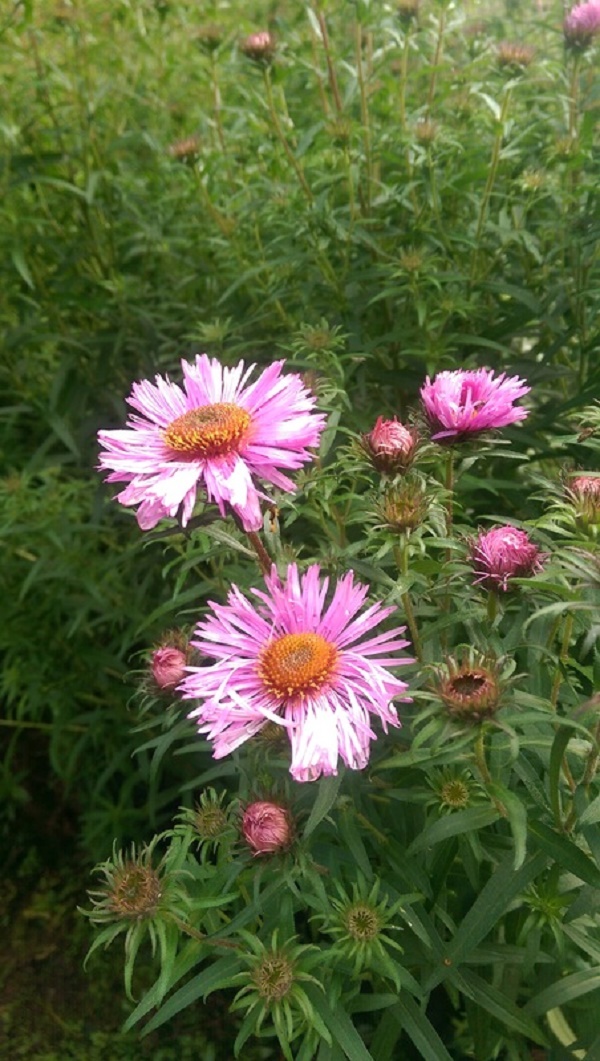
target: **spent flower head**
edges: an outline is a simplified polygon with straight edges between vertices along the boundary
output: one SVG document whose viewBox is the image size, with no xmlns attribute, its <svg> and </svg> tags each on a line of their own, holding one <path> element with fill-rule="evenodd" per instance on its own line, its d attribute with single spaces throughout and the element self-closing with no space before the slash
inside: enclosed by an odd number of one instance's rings
<svg viewBox="0 0 600 1061">
<path fill-rule="evenodd" d="M 238 834 L 232 819 L 231 806 L 227 804 L 228 795 L 226 791 L 219 793 L 210 786 L 202 792 L 198 801 L 193 809 L 185 808 L 180 813 L 175 833 L 191 833 L 196 844 L 201 850 L 203 859 L 219 848 L 224 847 L 227 851 Z"/>
<path fill-rule="evenodd" d="M 406 685 L 389 671 L 412 661 L 398 654 L 409 643 L 401 637 L 406 627 L 395 627 L 371 637 L 371 632 L 396 610 L 376 602 L 361 612 L 369 587 L 355 581 L 351 570 L 338 581 L 328 604 L 329 578 L 321 579 L 319 566 L 314 564 L 301 576 L 295 564 L 289 564 L 284 581 L 273 567 L 264 590 L 252 589 L 256 604 L 233 586 L 226 605 L 211 604 L 212 612 L 198 624 L 192 645 L 216 661 L 213 666 L 193 667 L 181 687 L 185 698 L 199 700 L 199 705 L 189 714 L 213 743 L 215 758 L 226 756 L 272 721 L 285 728 L 291 747 L 291 773 L 295 780 L 306 781 L 337 773 L 339 757 L 352 769 L 363 769 L 368 761 L 371 741 L 376 737 L 369 716 L 377 717 L 385 728 L 400 725 L 393 699 L 405 699 Z"/>
<path fill-rule="evenodd" d="M 496 54 L 498 64 L 501 69 L 506 69 L 510 72 L 520 72 L 531 64 L 535 54 L 534 48 L 526 44 L 513 41 L 503 41 L 498 45 Z"/>
<path fill-rule="evenodd" d="M 254 531 L 262 526 L 260 499 L 267 498 L 254 479 L 264 480 L 284 490 L 293 492 L 295 485 L 280 469 L 297 469 L 312 458 L 308 448 L 317 446 L 325 417 L 314 413 L 315 398 L 306 391 L 298 374 L 282 375 L 283 361 L 274 362 L 262 371 L 254 383 L 248 383 L 255 366 L 246 367 L 242 361 L 230 369 L 204 354 L 197 356 L 193 364 L 182 360 L 183 389 L 160 376 L 134 384 L 128 402 L 136 411 L 123 430 L 100 431 L 98 436 L 102 449 L 99 468 L 110 471 L 106 481 L 129 484 L 116 498 L 125 506 L 138 506 L 137 518 L 141 529 L 152 529 L 162 518 L 179 516 L 184 527 L 189 522 L 196 502 L 198 486 L 201 482 L 209 501 L 214 501 L 223 517 L 232 508 L 246 529 Z"/>
<path fill-rule="evenodd" d="M 515 578 L 530 578 L 541 570 L 548 554 L 542 552 L 525 531 L 509 525 L 501 525 L 486 531 L 481 531 L 476 538 L 469 540 L 470 558 L 475 576 L 474 584 L 496 592 L 506 592 L 510 587 L 510 582 Z"/>
<path fill-rule="evenodd" d="M 428 805 L 433 805 L 442 814 L 452 813 L 466 808 L 479 801 L 484 794 L 481 787 L 468 770 L 450 766 L 433 772 L 427 777 L 427 783 L 435 795 L 428 800 Z"/>
<path fill-rule="evenodd" d="M 483 654 L 470 647 L 461 653 L 459 657 L 449 655 L 443 663 L 433 668 L 435 677 L 432 688 L 435 696 L 441 701 L 452 716 L 461 720 L 476 723 L 493 716 L 501 705 L 507 686 L 507 672 L 509 668 L 505 661 L 488 654 Z"/>
<path fill-rule="evenodd" d="M 466 440 L 522 420 L 528 415 L 527 410 L 513 404 L 531 389 L 525 382 L 517 377 L 509 377 L 504 373 L 496 376 L 493 370 L 483 369 L 442 371 L 431 380 L 428 376 L 421 390 L 421 397 L 424 409 L 432 434 L 432 439 L 441 444 L 449 444 Z"/>
<path fill-rule="evenodd" d="M 426 518 L 431 505 L 432 500 L 420 479 L 409 477 L 398 482 L 391 483 L 385 490 L 378 506 L 378 513 L 383 525 L 389 530 L 398 534 L 407 534 L 422 525 Z"/>
<path fill-rule="evenodd" d="M 579 523 L 585 528 L 596 528 L 600 523 L 600 474 L 593 475 L 580 473 L 568 480 L 566 484 L 566 497 L 572 508 L 574 514 Z"/>
</svg>

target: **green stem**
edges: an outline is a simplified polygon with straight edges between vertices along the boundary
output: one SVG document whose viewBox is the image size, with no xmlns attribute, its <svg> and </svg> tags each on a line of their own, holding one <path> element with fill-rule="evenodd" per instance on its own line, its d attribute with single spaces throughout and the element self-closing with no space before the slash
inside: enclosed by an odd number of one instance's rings
<svg viewBox="0 0 600 1061">
<path fill-rule="evenodd" d="M 488 595 L 487 604 L 487 615 L 489 623 L 493 624 L 496 618 L 498 609 L 498 594 L 491 590 Z"/>
<path fill-rule="evenodd" d="M 181 931 L 198 942 L 205 943 L 208 941 L 208 936 L 194 928 L 170 911 L 168 915 L 170 921 Z M 238 949 L 238 945 L 235 941 L 210 938 L 209 946 L 221 947 L 233 949 Z"/>
<path fill-rule="evenodd" d="M 313 205 L 313 196 L 301 166 L 294 154 L 285 136 L 275 107 L 273 95 L 270 71 L 269 67 L 265 66 L 263 72 L 268 106 L 274 129 L 280 143 L 283 148 L 286 155 L 295 172 L 301 187 L 310 205 Z"/>
<path fill-rule="evenodd" d="M 445 19 L 446 11 L 443 7 L 438 20 L 438 31 L 430 81 L 427 102 L 427 116 L 430 113 L 435 94 L 438 69 L 441 60 L 445 27 Z"/>
<path fill-rule="evenodd" d="M 372 183 L 373 174 L 372 169 L 371 134 L 370 128 L 368 102 L 363 70 L 362 55 L 363 38 L 361 25 L 357 22 L 355 28 L 355 47 L 357 76 L 360 95 L 361 117 L 366 173 L 366 183 L 365 212 L 370 214 Z"/>
<path fill-rule="evenodd" d="M 56 728 L 54 723 L 40 723 L 15 719 L 0 719 L 0 726 L 18 729 L 31 729 L 43 731 L 51 731 Z M 75 724 L 67 724 L 61 727 L 61 731 L 84 733 L 89 731 L 89 727 Z"/>
<path fill-rule="evenodd" d="M 453 527 L 454 505 L 454 455 L 452 447 L 450 446 L 447 453 L 445 475 L 446 505 L 446 536 L 450 539 Z"/>
<path fill-rule="evenodd" d="M 317 11 L 316 13 L 319 24 L 323 46 L 325 52 L 329 81 L 335 105 L 338 115 L 342 114 L 343 108 L 336 75 L 335 68 L 332 61 L 328 34 L 325 19 L 321 11 Z"/>
<path fill-rule="evenodd" d="M 475 761 L 484 784 L 489 787 L 493 785 L 493 779 L 488 766 L 487 762 L 485 746 L 485 731 L 483 727 L 480 727 L 474 746 Z M 503 803 L 490 793 L 491 799 L 499 814 L 504 818 L 509 817 Z"/>
<path fill-rule="evenodd" d="M 554 678 L 551 693 L 550 701 L 553 709 L 556 710 L 559 692 L 562 681 L 561 665 L 565 663 L 569 654 L 569 648 L 573 625 L 573 617 L 571 613 L 566 616 L 559 656 L 559 661 Z"/>
<path fill-rule="evenodd" d="M 479 245 L 487 216 L 490 201 L 497 174 L 511 95 L 511 90 L 508 86 L 504 92 L 496 135 L 494 139 L 487 179 L 480 207 L 474 241 L 475 245 L 472 261 L 470 285 L 475 281 L 477 270 Z"/>
<path fill-rule="evenodd" d="M 410 595 L 408 590 L 401 594 L 401 598 L 405 613 L 415 656 L 420 663 L 423 657 L 421 641 Z M 396 547 L 396 560 L 399 571 L 403 577 L 407 577 L 409 565 L 409 551 L 407 538 L 403 535 L 402 545 Z"/>
</svg>

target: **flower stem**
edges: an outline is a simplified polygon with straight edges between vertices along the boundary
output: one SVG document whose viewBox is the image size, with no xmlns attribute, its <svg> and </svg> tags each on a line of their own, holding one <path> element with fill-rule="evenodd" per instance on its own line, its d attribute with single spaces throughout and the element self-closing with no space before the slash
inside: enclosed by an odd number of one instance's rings
<svg viewBox="0 0 600 1061">
<path fill-rule="evenodd" d="M 179 930 L 200 943 L 207 943 L 208 939 L 207 935 L 194 928 L 170 911 L 168 917 Z M 210 939 L 209 946 L 223 947 L 233 949 L 238 949 L 239 944 L 232 940 L 214 939 Z"/>
<path fill-rule="evenodd" d="M 285 136 L 275 107 L 272 88 L 271 76 L 269 67 L 265 66 L 263 70 L 267 101 L 269 111 L 275 132 L 286 155 L 295 172 L 301 187 L 310 205 L 313 205 L 313 195 L 300 164 L 294 154 Z"/>
<path fill-rule="evenodd" d="M 454 508 L 454 455 L 452 447 L 449 447 L 446 459 L 445 479 L 446 501 L 446 535 L 448 538 L 452 535 Z"/>
<path fill-rule="evenodd" d="M 247 537 L 257 556 L 259 565 L 262 571 L 266 576 L 270 575 L 273 563 L 267 551 L 261 541 L 257 533 L 253 531 L 247 531 Z"/>
<path fill-rule="evenodd" d="M 483 727 L 480 727 L 474 746 L 474 751 L 475 759 L 479 772 L 484 783 L 488 787 L 493 785 L 493 779 L 488 766 L 487 761 L 485 747 L 485 731 Z M 503 803 L 490 793 L 491 799 L 499 814 L 506 819 L 508 815 Z"/>
<path fill-rule="evenodd" d="M 411 637 L 412 644 L 415 656 L 420 663 L 422 660 L 422 647 L 414 610 L 409 592 L 406 591 L 401 594 L 401 598 L 407 622 Z M 400 572 L 403 577 L 408 577 L 409 558 L 408 539 L 403 535 L 401 545 L 396 547 L 396 561 Z"/>
<path fill-rule="evenodd" d="M 357 21 L 355 29 L 355 47 L 357 76 L 360 94 L 361 116 L 366 174 L 365 212 L 369 214 L 371 202 L 372 164 L 371 137 L 367 93 L 363 69 L 362 53 L 363 37 L 361 24 Z"/>
<path fill-rule="evenodd" d="M 558 663 L 553 682 L 550 700 L 553 710 L 556 710 L 559 692 L 562 681 L 562 673 L 561 668 L 568 658 L 570 641 L 573 627 L 573 618 L 572 614 L 567 614 L 563 631 L 563 635 L 559 655 Z"/>
<path fill-rule="evenodd" d="M 493 144 L 487 179 L 480 207 L 474 241 L 475 246 L 472 261 L 470 280 L 471 286 L 476 279 L 479 245 L 487 216 L 491 196 L 497 174 L 511 95 L 511 87 L 506 87 L 497 124 L 497 129 Z"/>
<path fill-rule="evenodd" d="M 498 606 L 498 594 L 491 590 L 488 595 L 487 604 L 487 614 L 488 620 L 492 625 L 494 622 L 497 614 Z"/>
<path fill-rule="evenodd" d="M 322 39 L 323 47 L 325 52 L 329 81 L 337 113 L 341 116 L 343 109 L 335 69 L 332 60 L 326 23 L 322 12 L 320 10 L 316 12 Z"/>
<path fill-rule="evenodd" d="M 435 94 L 438 69 L 441 60 L 445 28 L 445 20 L 446 10 L 443 6 L 438 19 L 438 30 L 430 80 L 427 102 L 427 116 L 430 113 Z"/>
</svg>

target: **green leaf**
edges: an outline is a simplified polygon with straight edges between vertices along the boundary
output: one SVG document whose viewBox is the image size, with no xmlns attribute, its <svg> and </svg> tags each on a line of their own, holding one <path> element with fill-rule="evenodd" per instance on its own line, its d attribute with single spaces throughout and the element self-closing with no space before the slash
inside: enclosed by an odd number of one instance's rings
<svg viewBox="0 0 600 1061">
<path fill-rule="evenodd" d="M 451 1057 L 435 1029 L 423 1011 L 410 996 L 401 996 L 392 1012 L 395 1019 L 401 1024 L 403 1029 L 410 1038 L 419 1052 L 424 1061 L 451 1061 Z"/>
<path fill-rule="evenodd" d="M 551 750 L 549 768 L 549 780 L 551 804 L 556 825 L 559 826 L 561 822 L 560 775 L 563 758 L 570 739 L 574 734 L 573 730 L 565 726 L 560 726 L 556 732 Z"/>
<path fill-rule="evenodd" d="M 561 868 L 570 872 L 580 879 L 596 888 L 600 888 L 600 871 L 584 852 L 565 836 L 556 832 L 540 821 L 530 821 L 529 826 L 529 832 L 533 837 L 539 848 L 553 859 Z"/>
<path fill-rule="evenodd" d="M 471 970 L 463 970 L 462 975 L 463 984 L 467 985 L 470 996 L 474 1002 L 500 1021 L 503 1027 L 511 1029 L 541 1045 L 547 1045 L 547 1041 L 542 1031 L 531 1018 L 531 1014 L 526 1013 L 516 1005 L 511 999 Z"/>
<path fill-rule="evenodd" d="M 332 776 L 321 779 L 317 785 L 317 796 L 312 808 L 304 830 L 304 837 L 308 837 L 327 814 L 336 800 L 341 783 L 341 773 L 336 776 Z"/>
<path fill-rule="evenodd" d="M 324 993 L 312 984 L 305 984 L 304 990 L 312 1005 L 330 1032 L 335 1042 L 341 1047 L 349 1061 L 376 1061 L 369 1052 L 347 1013 L 340 1007 L 332 1008 L 329 1003 Z"/>
<path fill-rule="evenodd" d="M 525 806 L 519 797 L 505 787 L 495 782 L 487 787 L 491 794 L 503 805 L 506 810 L 513 837 L 515 847 L 513 869 L 518 870 L 525 860 L 527 845 L 527 812 Z"/>
<path fill-rule="evenodd" d="M 424 986 L 424 991 L 430 991 L 441 981 L 447 977 L 449 969 L 469 959 L 472 951 L 487 935 L 496 924 L 514 900 L 545 867 L 546 858 L 539 852 L 515 871 L 512 855 L 504 860 L 490 877 L 477 899 L 464 918 L 453 939 L 447 948 L 442 968 L 434 971 Z"/>
<path fill-rule="evenodd" d="M 578 822 L 579 826 L 588 826 L 597 823 L 600 819 L 600 794 L 589 804 L 579 817 Z"/>
<path fill-rule="evenodd" d="M 177 991 L 158 1011 L 145 1027 L 142 1034 L 144 1036 L 155 1030 L 185 1008 L 214 991 L 229 984 L 232 978 L 240 969 L 240 961 L 237 955 L 228 955 L 213 963 Z"/>
<path fill-rule="evenodd" d="M 560 979 L 542 991 L 527 1003 L 524 1008 L 527 1013 L 534 1016 L 544 1014 L 549 1010 L 554 1009 L 586 994 L 600 988 L 600 968 L 583 970 Z"/>
<path fill-rule="evenodd" d="M 412 842 L 407 851 L 409 856 L 433 846 L 442 841 L 461 834 L 478 830 L 498 820 L 501 816 L 495 809 L 488 807 L 475 807 L 457 811 L 436 821 L 429 826 Z"/>
</svg>

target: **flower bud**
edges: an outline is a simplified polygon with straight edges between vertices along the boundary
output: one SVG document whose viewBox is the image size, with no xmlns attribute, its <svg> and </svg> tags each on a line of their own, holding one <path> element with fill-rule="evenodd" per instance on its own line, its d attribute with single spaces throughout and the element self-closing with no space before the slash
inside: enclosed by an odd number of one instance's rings
<svg viewBox="0 0 600 1061">
<path fill-rule="evenodd" d="M 268 64 L 272 61 L 275 51 L 275 41 L 273 35 L 267 30 L 253 33 L 246 37 L 240 44 L 241 51 L 250 59 L 254 62 Z"/>
<path fill-rule="evenodd" d="M 287 849 L 290 845 L 293 837 L 293 828 L 291 816 L 288 810 L 282 806 L 271 802 L 263 801 L 258 801 L 251 804 L 245 809 L 242 820 L 242 830 L 244 838 L 255 856 L 257 855 L 273 853 Z"/>
<path fill-rule="evenodd" d="M 198 137 L 194 135 L 171 143 L 168 148 L 168 153 L 172 159 L 186 163 L 194 162 L 198 157 L 200 145 L 200 141 Z"/>
<path fill-rule="evenodd" d="M 583 474 L 575 477 L 568 482 L 567 488 L 568 498 L 572 502 L 576 515 L 584 526 L 600 524 L 600 475 L 587 475 Z"/>
<path fill-rule="evenodd" d="M 424 522 L 430 505 L 430 500 L 421 483 L 408 478 L 396 484 L 391 485 L 386 491 L 379 507 L 379 513 L 386 527 L 391 530 L 401 534 L 414 530 Z"/>
<path fill-rule="evenodd" d="M 476 577 L 474 582 L 487 589 L 497 591 L 508 591 L 510 579 L 529 577 L 540 571 L 549 554 L 543 554 L 525 531 L 507 525 L 493 528 L 486 532 L 480 532 L 477 538 L 470 542 L 471 560 Z"/>
<path fill-rule="evenodd" d="M 393 420 L 385 420 L 380 416 L 371 432 L 360 437 L 361 445 L 376 470 L 382 473 L 391 474 L 406 470 L 413 462 L 419 439 L 416 428 L 408 428 L 394 418 Z"/>
<path fill-rule="evenodd" d="M 563 24 L 564 39 L 566 47 L 583 50 L 591 44 L 594 37 L 600 33 L 600 0 L 590 0 L 586 2 L 577 4 L 566 17 Z"/>
<path fill-rule="evenodd" d="M 151 658 L 151 669 L 153 678 L 157 686 L 163 691 L 173 691 L 186 675 L 187 654 L 179 648 L 174 646 L 166 645 L 155 650 Z"/>
</svg>

